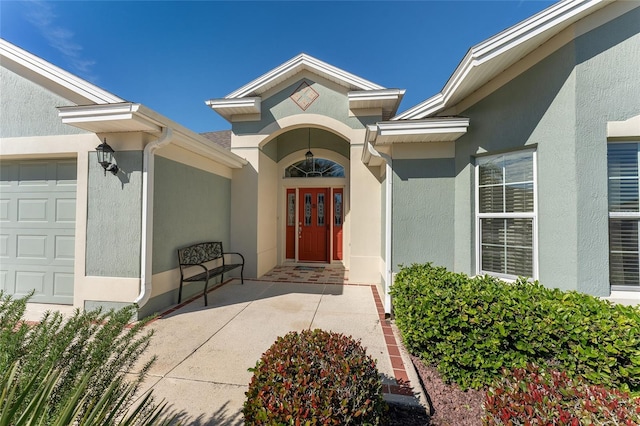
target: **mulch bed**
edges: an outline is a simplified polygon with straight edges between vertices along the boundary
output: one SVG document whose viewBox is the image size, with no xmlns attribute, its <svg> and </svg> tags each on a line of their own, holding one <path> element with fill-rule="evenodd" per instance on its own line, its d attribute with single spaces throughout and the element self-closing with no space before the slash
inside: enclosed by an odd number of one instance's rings
<svg viewBox="0 0 640 426">
<path fill-rule="evenodd" d="M 389 415 L 389 426 L 477 426 L 482 425 L 484 392 L 474 390 L 462 391 L 456 384 L 445 384 L 436 369 L 426 365 L 417 357 L 411 356 L 412 360 L 432 407 L 432 413 L 427 413 L 423 408 L 390 404 Z"/>
</svg>

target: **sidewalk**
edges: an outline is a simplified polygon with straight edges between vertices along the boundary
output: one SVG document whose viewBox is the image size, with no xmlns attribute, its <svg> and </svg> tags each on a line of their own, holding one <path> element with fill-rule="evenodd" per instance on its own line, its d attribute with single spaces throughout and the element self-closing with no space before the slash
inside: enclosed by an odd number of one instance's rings
<svg viewBox="0 0 640 426">
<path fill-rule="evenodd" d="M 185 302 L 162 316 L 148 326 L 154 329 L 152 343 L 145 356 L 157 355 L 157 360 L 143 385 L 143 390 L 152 388 L 156 400 L 166 399 L 170 409 L 187 425 L 243 425 L 242 409 L 248 384 L 252 374 L 248 371 L 277 338 L 291 331 L 320 328 L 350 335 L 360 340 L 369 355 L 376 359 L 383 381 L 386 400 L 412 404 L 425 403 L 414 369 L 410 361 L 396 344 L 396 338 L 385 320 L 381 302 L 374 285 L 318 284 L 245 280 L 244 286 L 236 279 L 210 292 L 209 298 L 210 305 L 204 308 L 201 296 Z"/>
</svg>

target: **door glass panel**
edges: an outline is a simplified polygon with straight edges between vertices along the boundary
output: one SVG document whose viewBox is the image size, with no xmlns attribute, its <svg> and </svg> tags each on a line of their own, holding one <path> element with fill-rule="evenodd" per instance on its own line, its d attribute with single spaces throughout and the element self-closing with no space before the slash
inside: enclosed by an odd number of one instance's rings
<svg viewBox="0 0 640 426">
<path fill-rule="evenodd" d="M 318 193 L 317 196 L 317 225 L 320 226 L 324 226 L 325 224 L 325 212 L 324 208 L 325 200 L 325 194 L 323 193 Z"/>
<path fill-rule="evenodd" d="M 334 226 L 342 226 L 342 193 L 335 193 L 334 196 Z"/>
<path fill-rule="evenodd" d="M 288 199 L 287 203 L 288 207 L 287 220 L 287 225 L 290 226 L 294 226 L 295 224 L 295 195 L 294 193 L 290 193 L 286 195 L 288 195 Z"/>
<path fill-rule="evenodd" d="M 304 226 L 311 226 L 311 219 L 312 201 L 312 197 L 310 193 L 305 193 L 304 196 Z"/>
</svg>

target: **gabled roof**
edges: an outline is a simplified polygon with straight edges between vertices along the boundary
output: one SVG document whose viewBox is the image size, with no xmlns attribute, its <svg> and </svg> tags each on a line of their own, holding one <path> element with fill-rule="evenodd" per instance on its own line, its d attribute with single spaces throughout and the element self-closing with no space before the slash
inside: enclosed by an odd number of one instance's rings
<svg viewBox="0 0 640 426">
<path fill-rule="evenodd" d="M 261 110 L 262 95 L 269 90 L 287 81 L 303 71 L 307 71 L 339 85 L 347 89 L 350 109 L 375 108 L 381 108 L 385 117 L 390 117 L 395 114 L 405 91 L 400 89 L 388 89 L 324 62 L 306 54 L 302 53 L 222 98 L 207 100 L 205 103 L 226 119 L 232 121 L 234 116 L 248 116 L 259 117 Z"/>
<path fill-rule="evenodd" d="M 406 120 L 423 119 L 436 114 L 455 104 L 465 98 L 508 68 L 569 26 L 607 5 L 612 3 L 612 0 L 564 0 L 474 46 L 469 50 L 445 85 L 441 92 L 396 116 L 391 120 Z"/>
<path fill-rule="evenodd" d="M 114 95 L 85 80 L 78 77 L 28 52 L 3 39 L 0 39 L 0 61 L 3 66 L 24 77 L 44 87 L 78 105 L 98 104 L 121 103 L 126 101 Z"/>
<path fill-rule="evenodd" d="M 353 91 L 358 90 L 380 90 L 385 88 L 383 87 L 326 63 L 306 54 L 302 53 L 224 97 L 226 99 L 233 99 L 259 96 L 271 88 L 283 82 L 304 70 L 310 71 Z"/>
</svg>

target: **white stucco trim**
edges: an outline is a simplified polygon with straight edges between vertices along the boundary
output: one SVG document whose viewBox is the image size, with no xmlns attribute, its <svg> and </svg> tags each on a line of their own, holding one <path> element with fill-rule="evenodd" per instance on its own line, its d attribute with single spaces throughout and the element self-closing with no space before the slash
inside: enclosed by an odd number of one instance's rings
<svg viewBox="0 0 640 426">
<path fill-rule="evenodd" d="M 382 111 L 383 120 L 388 119 L 396 113 L 400 103 L 405 93 L 405 90 L 397 89 L 384 89 L 382 90 L 358 91 L 351 91 L 347 94 L 350 110 L 356 113 L 361 110 L 364 111 L 379 109 Z"/>
<path fill-rule="evenodd" d="M 307 54 L 302 53 L 261 76 L 224 97 L 227 99 L 236 98 L 241 98 L 249 96 L 258 96 L 273 87 L 290 78 L 294 75 L 304 70 L 308 70 L 327 79 L 354 90 L 379 90 L 384 89 L 384 87 L 371 82 L 319 60 Z"/>
<path fill-rule="evenodd" d="M 259 134 L 265 136 L 256 143 L 253 138 L 251 146 L 255 146 L 262 147 L 273 139 L 282 134 L 294 129 L 311 127 L 321 129 L 339 136 L 351 145 L 362 142 L 353 137 L 356 130 L 341 122 L 333 118 L 318 114 L 295 114 L 297 115 L 288 116 L 272 123 L 260 130 Z M 233 143 L 232 147 L 237 147 Z M 250 145 L 241 145 L 245 147 Z"/>
<path fill-rule="evenodd" d="M 252 120 L 259 121 L 261 117 L 261 97 L 238 98 L 229 99 L 225 98 L 219 99 L 212 99 L 205 101 L 205 104 L 215 111 L 228 121 L 232 122 L 238 116 L 246 116 L 251 118 Z"/>
<path fill-rule="evenodd" d="M 557 3 L 535 15 L 474 46 L 468 51 L 443 88 L 441 92 L 396 116 L 390 120 L 411 120 L 425 118 L 442 110 L 472 93 L 480 87 L 490 81 L 502 72 L 560 32 L 577 21 L 611 3 L 611 0 L 565 0 Z"/>
<path fill-rule="evenodd" d="M 104 104 L 125 102 L 125 100 L 114 95 L 34 55 L 3 39 L 0 39 L 0 58 L 2 65 L 21 75 L 70 100 L 77 104 Z"/>
<path fill-rule="evenodd" d="M 466 133 L 470 122 L 469 118 L 459 117 L 436 117 L 421 120 L 401 121 L 391 121 L 381 122 L 367 126 L 364 146 L 361 157 L 363 163 L 369 165 L 371 161 L 378 156 L 372 154 L 371 148 L 375 147 L 375 151 L 379 151 L 384 145 L 388 145 L 410 143 L 426 143 L 424 142 L 436 143 L 454 141 Z"/>
<path fill-rule="evenodd" d="M 640 138 L 640 115 L 638 115 L 623 121 L 607 122 L 607 138 Z"/>
</svg>

